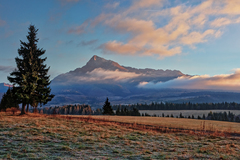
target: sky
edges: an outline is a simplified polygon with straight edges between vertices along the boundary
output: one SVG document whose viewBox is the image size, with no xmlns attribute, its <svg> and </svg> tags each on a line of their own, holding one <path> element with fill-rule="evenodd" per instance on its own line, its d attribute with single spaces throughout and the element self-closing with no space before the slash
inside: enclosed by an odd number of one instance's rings
<svg viewBox="0 0 240 160">
<path fill-rule="evenodd" d="M 17 51 L 20 46 L 20 40 L 25 41 L 29 25 L 35 25 L 39 30 L 37 35 L 39 39 L 38 47 L 46 50 L 45 56 L 47 57 L 46 64 L 51 67 L 49 72 L 51 80 L 58 75 L 83 66 L 94 55 L 115 61 L 121 65 L 139 68 L 144 68 L 180 70 L 184 74 L 194 75 L 194 82 L 197 79 L 203 82 L 214 83 L 216 79 L 220 79 L 218 86 L 228 83 L 232 88 L 240 82 L 240 0 L 194 0 L 190 1 L 182 0 L 50 0 L 12 0 L 8 1 L 4 0 L 0 0 L 0 83 L 4 82 L 8 82 L 7 77 L 12 70 L 16 67 L 15 59 L 18 55 Z M 140 86 L 152 84 L 143 82 Z M 192 81 L 188 79 L 187 82 Z"/>
</svg>

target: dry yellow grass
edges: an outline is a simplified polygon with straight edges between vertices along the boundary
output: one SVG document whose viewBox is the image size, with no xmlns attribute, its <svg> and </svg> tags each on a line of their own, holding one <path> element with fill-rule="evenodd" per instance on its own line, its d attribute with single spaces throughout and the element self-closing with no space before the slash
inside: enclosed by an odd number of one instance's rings
<svg viewBox="0 0 240 160">
<path fill-rule="evenodd" d="M 194 159 L 240 159 L 240 137 L 220 137 L 211 135 L 176 133 L 169 133 L 153 132 L 149 130 L 139 130 L 131 129 L 125 126 L 117 125 L 116 123 L 106 122 L 101 122 L 83 121 L 80 119 L 69 119 L 58 116 L 52 116 L 37 114 L 30 114 L 22 116 L 14 115 L 11 113 L 0 113 L 0 159 L 87 159 L 97 159 L 101 160 L 112 159 Z M 105 118 L 109 120 L 113 117 L 99 116 L 97 118 Z M 132 117 L 120 117 L 114 116 L 114 118 L 127 119 Z M 148 119 L 153 117 L 145 117 Z M 133 117 L 134 118 L 142 118 L 140 117 Z"/>
<path fill-rule="evenodd" d="M 97 119 L 101 119 L 109 121 L 123 122 L 128 123 L 133 123 L 149 125 L 159 126 L 176 128 L 191 129 L 197 129 L 195 130 L 201 129 L 203 121 L 204 123 L 205 121 L 205 129 L 208 130 L 223 131 L 232 132 L 236 132 L 240 133 L 240 123 L 230 122 L 219 121 L 205 120 L 192 119 L 178 118 L 158 117 L 147 117 L 129 116 L 91 116 L 91 118 Z M 78 117 L 80 116 L 70 115 L 72 117 Z M 82 116 L 85 117 L 90 117 L 88 116 Z"/>
</svg>

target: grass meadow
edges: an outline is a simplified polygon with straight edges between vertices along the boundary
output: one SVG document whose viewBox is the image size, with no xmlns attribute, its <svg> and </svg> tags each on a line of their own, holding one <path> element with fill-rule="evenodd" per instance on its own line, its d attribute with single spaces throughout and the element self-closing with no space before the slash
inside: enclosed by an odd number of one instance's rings
<svg viewBox="0 0 240 160">
<path fill-rule="evenodd" d="M 203 121 L 197 120 L 151 117 L 137 117 L 140 119 L 134 119 L 134 117 L 112 116 L 74 116 L 70 118 L 72 116 L 50 116 L 38 114 L 30 114 L 22 116 L 14 115 L 5 112 L 0 114 L 0 159 L 87 159 L 99 159 L 103 160 L 110 159 L 165 159 L 240 159 L 240 138 L 236 136 L 219 136 L 214 134 L 198 134 L 181 132 L 171 133 L 166 133 L 145 129 L 132 128 L 107 121 L 126 121 L 132 123 L 140 123 L 153 124 L 163 122 L 167 126 L 169 121 L 180 120 L 183 126 L 194 127 L 194 124 L 199 125 Z M 223 122 L 218 122 L 218 124 L 225 123 L 232 127 L 233 131 L 235 123 Z M 104 122 L 92 120 L 97 118 L 107 120 Z M 239 123 L 235 124 L 240 128 Z"/>
</svg>

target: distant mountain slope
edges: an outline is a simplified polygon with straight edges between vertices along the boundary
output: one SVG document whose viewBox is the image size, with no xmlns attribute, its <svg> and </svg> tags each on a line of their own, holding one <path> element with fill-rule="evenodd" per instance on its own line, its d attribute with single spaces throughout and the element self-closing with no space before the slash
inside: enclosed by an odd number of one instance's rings
<svg viewBox="0 0 240 160">
<path fill-rule="evenodd" d="M 90 104 L 92 108 L 102 107 L 107 96 L 112 104 L 129 104 L 158 102 L 165 101 L 181 103 L 184 102 L 203 103 L 208 102 L 236 102 L 240 103 L 240 93 L 217 91 L 180 89 L 158 88 L 145 88 L 139 87 L 139 84 L 151 82 L 152 83 L 159 83 L 173 80 L 180 77 L 191 77 L 191 76 L 184 74 L 180 71 L 176 70 L 165 70 L 159 69 L 157 70 L 148 68 L 144 69 L 139 69 L 130 67 L 122 66 L 116 62 L 99 57 L 95 55 L 82 67 L 60 75 L 53 79 L 51 85 L 52 93 L 56 95 L 53 100 L 46 105 L 53 105 L 76 104 L 76 103 L 83 104 Z M 0 83 L 0 100 L 3 93 L 7 91 L 7 87 L 5 87 L 3 83 Z"/>
<path fill-rule="evenodd" d="M 145 97 L 153 93 L 153 91 L 148 89 L 138 88 L 139 82 L 154 82 L 154 83 L 162 81 L 163 82 L 177 78 L 183 76 L 188 76 L 177 70 L 165 70 L 160 69 L 158 70 L 146 68 L 147 69 L 140 69 L 129 67 L 122 66 L 115 62 L 111 60 L 107 60 L 95 55 L 82 67 L 74 70 L 60 75 L 53 79 L 51 85 L 53 93 L 57 95 L 56 96 L 53 101 L 53 103 L 67 102 L 71 101 L 74 103 L 79 102 L 92 103 L 104 101 L 106 97 L 111 97 L 112 100 L 116 100 L 131 99 L 134 97 Z"/>
<path fill-rule="evenodd" d="M 121 82 L 129 80 L 132 82 L 138 83 L 144 81 L 150 81 L 154 82 L 165 81 L 173 79 L 182 76 L 186 76 L 181 72 L 177 70 L 158 70 L 146 68 L 147 69 L 140 69 L 129 67 L 125 67 L 120 65 L 116 62 L 99 57 L 95 55 L 87 62 L 87 64 L 81 68 L 78 68 L 72 71 L 60 75 L 53 79 L 52 83 L 55 85 L 56 84 L 61 83 L 61 85 L 66 85 L 73 84 L 84 83 L 84 84 L 93 82 L 96 83 L 108 83 L 110 82 L 115 83 L 116 80 L 121 83 Z"/>
<path fill-rule="evenodd" d="M 8 87 L 4 86 L 4 83 L 0 83 L 0 93 L 5 93 L 7 91 Z"/>
</svg>

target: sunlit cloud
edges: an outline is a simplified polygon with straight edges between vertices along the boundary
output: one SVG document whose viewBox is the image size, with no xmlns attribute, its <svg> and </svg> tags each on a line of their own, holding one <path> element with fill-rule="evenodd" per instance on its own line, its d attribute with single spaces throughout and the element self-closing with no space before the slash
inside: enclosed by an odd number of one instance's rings
<svg viewBox="0 0 240 160">
<path fill-rule="evenodd" d="M 90 82 L 99 83 L 108 83 L 109 81 L 112 82 L 112 81 L 125 82 L 134 78 L 136 78 L 140 76 L 142 76 L 142 74 L 138 74 L 133 72 L 127 72 L 116 70 L 115 71 L 111 70 L 105 70 L 101 68 L 97 68 L 93 70 L 93 71 L 82 74 L 77 75 L 73 75 L 66 73 L 67 74 L 62 74 L 60 79 L 57 79 L 57 83 L 65 84 L 74 83 L 92 83 Z"/>
<path fill-rule="evenodd" d="M 98 80 L 96 81 L 110 79 L 117 81 L 123 80 L 125 81 L 129 79 L 135 78 L 140 76 L 142 74 L 137 74 L 133 72 L 125 72 L 117 70 L 114 71 L 101 69 L 102 68 L 99 68 L 95 69 L 91 72 L 87 73 L 87 75 L 88 75 L 94 80 Z"/>
<path fill-rule="evenodd" d="M 100 25 L 107 27 L 107 30 L 112 30 L 115 34 L 126 35 L 127 39 L 123 40 L 112 39 L 106 42 L 99 47 L 103 53 L 113 54 L 136 55 L 154 56 L 156 55 L 161 58 L 181 54 L 183 46 L 187 46 L 191 48 L 196 48 L 196 45 L 200 43 L 207 43 L 210 39 L 219 38 L 224 33 L 221 27 L 236 23 L 240 23 L 240 2 L 235 0 L 230 1 L 226 0 L 217 1 L 209 0 L 203 1 L 197 5 L 180 4 L 180 5 L 170 7 L 166 7 L 166 1 L 156 0 L 137 0 L 132 2 L 130 6 L 119 11 L 115 11 L 108 13 L 104 12 L 95 18 L 87 20 L 80 25 L 71 28 L 67 33 L 74 34 L 78 34 L 87 33 L 90 28 L 94 30 Z M 114 5 L 120 7 L 121 0 Z"/>
<path fill-rule="evenodd" d="M 236 19 L 221 18 L 215 20 L 210 24 L 215 27 L 220 27 L 235 23 L 239 23 L 240 21 L 240 17 Z"/>
<path fill-rule="evenodd" d="M 187 89 L 194 89 L 213 90 L 221 90 L 236 91 L 240 91 L 240 69 L 236 69 L 234 73 L 230 74 L 226 74 L 213 76 L 212 77 L 207 75 L 197 76 L 184 76 L 165 82 L 160 82 L 156 83 L 150 82 L 140 82 L 138 86 L 138 87 L 143 88 L 153 88 L 157 89 L 166 88 Z"/>
</svg>

